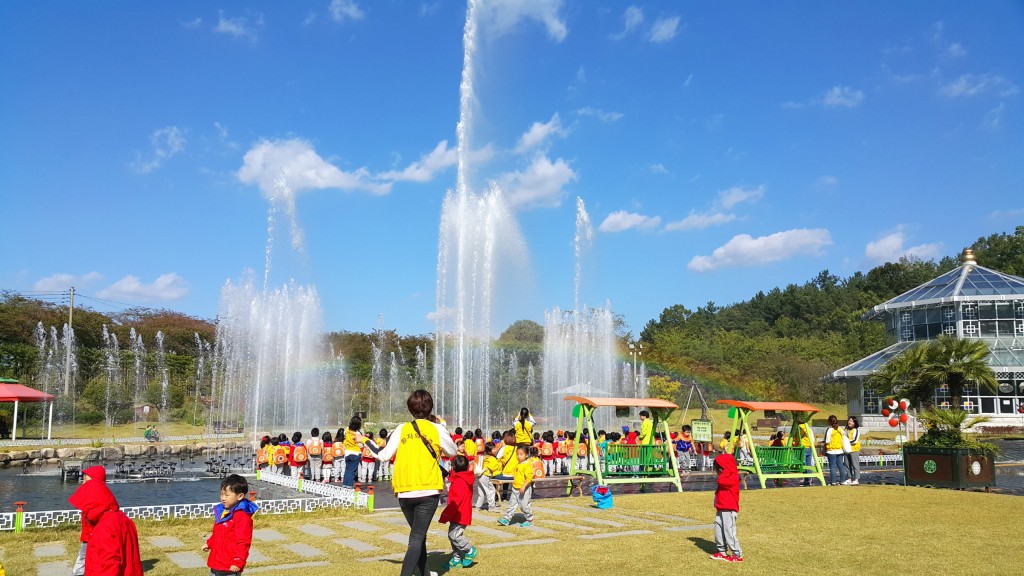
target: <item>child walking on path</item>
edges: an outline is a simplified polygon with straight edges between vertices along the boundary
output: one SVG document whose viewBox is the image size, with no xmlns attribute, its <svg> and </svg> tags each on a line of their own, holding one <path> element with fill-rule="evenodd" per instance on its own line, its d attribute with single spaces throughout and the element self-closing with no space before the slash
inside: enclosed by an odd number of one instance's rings
<svg viewBox="0 0 1024 576">
<path fill-rule="evenodd" d="M 525 521 L 521 523 L 521 527 L 528 527 L 532 525 L 533 516 L 530 504 L 532 496 L 534 473 L 533 466 L 529 459 L 529 446 L 517 446 L 515 455 L 518 461 L 514 474 L 512 488 L 509 493 L 508 506 L 504 516 L 497 521 L 500 525 L 508 526 L 517 508 L 522 510 L 525 516 Z"/>
<path fill-rule="evenodd" d="M 739 508 L 739 479 L 736 460 L 731 454 L 721 454 L 714 459 L 714 468 L 718 476 L 714 503 L 717 511 L 715 521 L 715 538 L 718 551 L 709 557 L 714 560 L 723 560 L 733 562 L 743 562 L 742 553 L 737 536 L 737 520 Z M 727 554 L 728 549 L 732 551 L 732 555 Z"/>
<path fill-rule="evenodd" d="M 465 456 L 460 454 L 452 458 L 452 472 L 449 477 L 450 483 L 447 505 L 440 515 L 439 523 L 449 523 L 448 536 L 452 547 L 453 553 L 448 565 L 450 569 L 461 567 L 469 567 L 474 561 L 478 552 L 465 536 L 465 528 L 472 523 L 472 496 L 474 477 L 474 472 L 469 465 L 469 461 Z"/>
<path fill-rule="evenodd" d="M 118 502 L 105 483 L 106 473 L 104 466 L 94 466 L 83 470 L 84 481 L 69 499 L 70 503 L 81 512 L 82 529 L 80 538 L 82 543 L 79 556 L 71 573 L 76 576 L 86 574 L 90 576 L 143 576 L 137 530 L 133 521 L 119 509 Z"/>
<path fill-rule="evenodd" d="M 225 576 L 239 574 L 244 570 L 250 550 L 253 531 L 252 515 L 258 510 L 257 505 L 245 498 L 248 492 L 248 484 L 245 478 L 235 473 L 225 478 L 221 484 L 220 499 L 221 503 L 215 506 L 214 513 L 215 522 L 211 535 L 202 549 L 209 552 L 207 565 L 211 570 L 211 576 Z"/>
</svg>

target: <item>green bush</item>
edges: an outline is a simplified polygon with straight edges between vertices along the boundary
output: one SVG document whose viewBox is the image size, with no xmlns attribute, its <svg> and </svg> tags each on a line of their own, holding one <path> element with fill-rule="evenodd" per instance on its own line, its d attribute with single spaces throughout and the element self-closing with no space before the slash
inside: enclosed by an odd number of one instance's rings
<svg viewBox="0 0 1024 576">
<path fill-rule="evenodd" d="M 102 423 L 106 419 L 103 413 L 95 411 L 85 411 L 77 414 L 75 419 L 77 423 L 82 424 L 93 425 Z"/>
</svg>

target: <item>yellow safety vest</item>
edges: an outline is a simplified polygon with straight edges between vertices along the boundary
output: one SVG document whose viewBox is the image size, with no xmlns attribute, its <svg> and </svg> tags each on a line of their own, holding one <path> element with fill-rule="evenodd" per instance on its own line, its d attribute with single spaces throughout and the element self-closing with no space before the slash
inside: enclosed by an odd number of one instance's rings
<svg viewBox="0 0 1024 576">
<path fill-rule="evenodd" d="M 850 440 L 851 448 L 851 452 L 859 452 L 861 449 L 861 441 L 859 435 L 859 429 L 848 429 L 846 430 L 848 440 Z M 857 435 L 857 439 L 856 442 L 853 441 L 854 435 Z"/>
<path fill-rule="evenodd" d="M 444 490 L 444 484 L 438 460 L 432 457 L 425 444 L 411 424 L 403 424 L 392 435 L 391 441 L 395 441 L 395 434 L 398 434 L 398 447 L 396 454 L 392 486 L 395 493 L 399 493 L 426 490 Z M 435 454 L 441 455 L 440 437 L 437 429 L 430 421 L 418 419 L 416 423 L 420 433 L 431 444 Z"/>
</svg>

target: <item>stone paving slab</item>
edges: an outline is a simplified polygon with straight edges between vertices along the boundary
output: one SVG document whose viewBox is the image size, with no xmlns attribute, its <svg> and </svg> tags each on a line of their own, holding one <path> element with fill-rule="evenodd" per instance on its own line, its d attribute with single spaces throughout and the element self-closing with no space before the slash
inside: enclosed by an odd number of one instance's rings
<svg viewBox="0 0 1024 576">
<path fill-rule="evenodd" d="M 555 533 L 555 530 L 534 524 L 530 525 L 532 526 L 527 527 L 523 527 L 523 529 L 538 534 L 551 534 Z"/>
<path fill-rule="evenodd" d="M 272 529 L 256 529 L 253 533 L 254 539 L 264 541 L 282 541 L 287 539 L 283 534 Z"/>
<path fill-rule="evenodd" d="M 67 552 L 64 542 L 52 542 L 36 545 L 33 550 L 33 555 L 38 558 L 43 558 L 59 556 L 65 556 Z"/>
<path fill-rule="evenodd" d="M 307 544 L 299 542 L 300 543 L 293 543 L 284 545 L 283 547 L 304 558 L 311 558 L 325 555 L 325 552 Z"/>
<path fill-rule="evenodd" d="M 266 566 L 250 568 L 247 566 L 244 571 L 245 574 L 267 572 L 275 572 L 303 568 L 308 568 L 328 566 L 331 564 L 326 561 L 314 561 L 312 562 L 295 563 L 287 564 L 282 564 Z"/>
<path fill-rule="evenodd" d="M 577 537 L 581 539 L 599 539 L 629 536 L 643 535 L 652 533 L 652 531 L 646 530 L 631 530 L 629 531 L 621 531 L 609 533 L 587 534 L 582 534 Z"/>
<path fill-rule="evenodd" d="M 369 562 L 391 560 L 403 560 L 405 555 L 404 553 L 396 553 L 382 556 L 378 556 L 363 558 L 359 559 L 360 562 Z"/>
<path fill-rule="evenodd" d="M 358 552 L 369 552 L 377 549 L 378 547 L 353 538 L 334 539 L 335 543 L 349 548 Z"/>
<path fill-rule="evenodd" d="M 408 528 L 408 523 L 404 517 L 405 516 L 400 517 L 392 516 L 391 517 L 375 518 L 375 520 L 391 525 L 397 526 L 404 527 Z M 380 528 L 374 527 L 373 530 L 376 530 Z M 346 523 L 347 525 L 351 523 Z"/>
<path fill-rule="evenodd" d="M 315 524 L 305 524 L 298 527 L 299 530 L 312 536 L 331 536 L 335 534 L 335 532 L 329 528 Z"/>
<path fill-rule="evenodd" d="M 625 524 L 616 521 L 600 518 L 578 517 L 576 520 L 584 522 L 619 528 L 625 527 Z"/>
<path fill-rule="evenodd" d="M 555 526 L 573 530 L 583 530 L 585 531 L 594 530 L 593 526 L 588 526 L 555 520 L 547 519 L 546 518 L 541 521 L 546 525 Z"/>
<path fill-rule="evenodd" d="M 180 568 L 199 568 L 206 567 L 206 558 L 199 555 L 198 553 L 190 551 L 184 551 L 182 552 L 175 552 L 167 553 L 168 559 Z"/>
<path fill-rule="evenodd" d="M 37 576 L 66 576 L 70 573 L 72 568 L 71 564 L 65 561 L 60 561 L 58 562 L 49 562 L 37 564 Z"/>
<path fill-rule="evenodd" d="M 148 538 L 149 542 L 161 549 L 176 549 L 185 547 L 184 543 L 174 536 L 156 536 Z"/>
<path fill-rule="evenodd" d="M 650 511 L 638 511 L 637 513 L 674 522 L 700 522 L 697 520 L 680 516 Z"/>
<path fill-rule="evenodd" d="M 407 534 L 394 533 L 384 534 L 383 539 L 399 544 L 406 545 L 409 543 L 409 535 Z"/>
<path fill-rule="evenodd" d="M 254 547 L 250 547 L 249 554 L 247 561 L 247 564 L 270 562 L 271 558 L 262 552 L 258 549 Z"/>
<path fill-rule="evenodd" d="M 574 516 L 575 514 L 567 511 L 551 508 L 546 507 L 532 506 L 532 509 L 535 514 L 539 513 L 544 514 L 556 516 Z"/>
<path fill-rule="evenodd" d="M 521 540 L 501 542 L 492 543 L 479 545 L 478 548 L 484 549 L 488 549 L 517 546 L 529 546 L 553 543 L 560 541 L 554 538 L 544 538 L 542 539 L 537 539 Z"/>
<path fill-rule="evenodd" d="M 475 524 L 473 524 L 467 528 L 466 532 L 470 534 L 478 533 L 492 536 L 504 539 L 510 538 L 514 535 L 510 532 L 505 530 L 501 530 Z"/>
<path fill-rule="evenodd" d="M 342 526 L 358 531 L 373 533 L 382 529 L 378 526 L 359 521 L 348 521 L 342 523 Z M 403 525 L 405 523 L 403 517 Z"/>
<path fill-rule="evenodd" d="M 662 530 L 669 531 L 689 531 L 693 530 L 714 529 L 714 524 L 704 524 L 700 525 L 693 525 L 671 526 L 662 528 Z"/>
</svg>

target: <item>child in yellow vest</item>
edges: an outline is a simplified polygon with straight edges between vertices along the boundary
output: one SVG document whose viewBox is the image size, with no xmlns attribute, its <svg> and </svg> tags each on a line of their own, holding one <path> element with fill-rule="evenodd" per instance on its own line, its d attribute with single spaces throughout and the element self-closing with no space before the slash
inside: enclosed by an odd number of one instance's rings
<svg viewBox="0 0 1024 576">
<path fill-rule="evenodd" d="M 517 446 L 515 454 L 518 463 L 515 468 L 512 487 L 509 494 L 508 505 L 504 516 L 497 521 L 504 526 L 508 526 L 517 508 L 523 512 L 525 519 L 520 525 L 525 528 L 532 525 L 533 516 L 530 504 L 533 490 L 534 469 L 529 457 L 529 446 Z"/>
<path fill-rule="evenodd" d="M 495 506 L 496 491 L 494 486 L 491 481 L 493 477 L 500 475 L 502 471 L 501 464 L 494 455 L 495 447 L 491 442 L 484 445 L 484 454 L 478 472 L 478 477 L 476 483 L 476 492 L 477 496 L 474 508 L 483 509 L 485 502 L 488 510 L 493 510 Z"/>
</svg>

